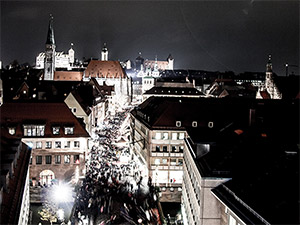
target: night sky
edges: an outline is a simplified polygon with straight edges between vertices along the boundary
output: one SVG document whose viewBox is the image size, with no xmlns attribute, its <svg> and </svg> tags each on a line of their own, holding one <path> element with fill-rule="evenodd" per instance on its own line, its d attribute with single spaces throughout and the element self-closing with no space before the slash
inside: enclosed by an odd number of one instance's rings
<svg viewBox="0 0 300 225">
<path fill-rule="evenodd" d="M 1 59 L 4 66 L 16 59 L 21 63 L 27 62 L 33 64 L 38 53 L 44 51 L 48 27 L 49 13 L 53 13 L 56 45 L 56 51 L 68 51 L 71 42 L 74 42 L 75 57 L 79 59 L 92 57 L 99 58 L 102 46 L 105 41 L 108 47 L 110 60 L 134 60 L 140 51 L 145 59 L 154 59 L 157 54 L 158 60 L 165 60 L 171 52 L 175 60 L 175 69 L 197 69 L 213 71 L 232 71 L 236 73 L 248 71 L 265 71 L 268 54 L 272 54 L 273 71 L 279 75 L 285 75 L 285 62 L 299 66 L 299 1 L 179 1 L 52 1 L 40 1 L 1 1 Z M 298 68 L 292 68 L 298 74 Z"/>
</svg>

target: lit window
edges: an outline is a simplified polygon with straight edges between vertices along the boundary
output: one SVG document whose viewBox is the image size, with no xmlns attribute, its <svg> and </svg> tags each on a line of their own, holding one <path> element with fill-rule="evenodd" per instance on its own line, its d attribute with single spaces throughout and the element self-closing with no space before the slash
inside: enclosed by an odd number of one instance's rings
<svg viewBox="0 0 300 225">
<path fill-rule="evenodd" d="M 158 158 L 156 158 L 154 162 L 156 166 L 157 165 L 160 165 L 160 159 Z"/>
<path fill-rule="evenodd" d="M 80 147 L 80 142 L 78 141 L 74 141 L 74 147 L 78 147 L 76 148 Z"/>
<path fill-rule="evenodd" d="M 65 164 L 69 164 L 70 162 L 70 155 L 64 155 L 64 162 Z"/>
<path fill-rule="evenodd" d="M 181 121 L 176 121 L 176 127 L 181 127 Z"/>
<path fill-rule="evenodd" d="M 55 135 L 59 135 L 60 129 L 60 127 L 52 127 L 52 133 Z"/>
<path fill-rule="evenodd" d="M 74 163 L 79 164 L 80 163 L 79 159 L 79 155 L 74 155 Z"/>
<path fill-rule="evenodd" d="M 68 135 L 74 134 L 74 127 L 66 127 L 64 128 L 64 132 L 67 136 Z"/>
<path fill-rule="evenodd" d="M 31 166 L 32 162 L 32 156 L 30 156 L 30 160 L 29 163 Z"/>
<path fill-rule="evenodd" d="M 37 141 L 36 144 L 36 149 L 41 149 L 42 147 L 42 142 L 41 141 Z"/>
<path fill-rule="evenodd" d="M 46 149 L 51 149 L 52 147 L 52 142 L 50 141 L 46 141 L 45 146 Z"/>
<path fill-rule="evenodd" d="M 168 138 L 168 133 L 164 132 L 166 133 L 163 133 L 163 140 L 167 140 Z"/>
<path fill-rule="evenodd" d="M 164 158 L 162 160 L 162 164 L 167 164 L 168 163 L 168 159 Z"/>
<path fill-rule="evenodd" d="M 155 135 L 155 139 L 160 140 L 161 138 L 161 133 L 156 133 Z"/>
<path fill-rule="evenodd" d="M 230 215 L 229 220 L 229 225 L 236 225 L 236 219 L 234 218 Z"/>
<path fill-rule="evenodd" d="M 61 155 L 55 155 L 55 164 L 60 164 L 61 162 Z"/>
<path fill-rule="evenodd" d="M 177 140 L 177 133 L 172 133 L 172 140 Z"/>
<path fill-rule="evenodd" d="M 16 128 L 14 127 L 10 127 L 9 126 L 8 131 L 10 135 L 14 135 L 16 132 Z"/>
<path fill-rule="evenodd" d="M 70 148 L 70 141 L 66 141 L 65 144 L 65 148 Z"/>
<path fill-rule="evenodd" d="M 184 139 L 184 133 L 182 132 L 183 133 L 179 133 L 179 139 L 182 140 Z"/>
<path fill-rule="evenodd" d="M 192 127 L 197 127 L 197 121 L 193 121 L 192 123 Z"/>
<path fill-rule="evenodd" d="M 36 156 L 36 164 L 42 164 L 42 156 Z"/>
<path fill-rule="evenodd" d="M 43 125 L 25 125 L 23 126 L 24 130 L 24 136 L 44 136 L 44 134 L 45 126 Z"/>
<path fill-rule="evenodd" d="M 56 141 L 55 144 L 55 148 L 61 148 L 61 141 Z"/>
<path fill-rule="evenodd" d="M 209 128 L 213 128 L 214 124 L 213 122 L 209 122 L 208 125 Z"/>
<path fill-rule="evenodd" d="M 52 162 L 52 156 L 50 155 L 46 155 L 45 158 L 46 164 L 51 164 Z"/>
</svg>

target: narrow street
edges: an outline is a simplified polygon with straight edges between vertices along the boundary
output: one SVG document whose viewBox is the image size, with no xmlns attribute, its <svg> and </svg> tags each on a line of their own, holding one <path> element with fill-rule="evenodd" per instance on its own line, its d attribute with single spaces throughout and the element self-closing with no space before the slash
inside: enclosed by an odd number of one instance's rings
<svg viewBox="0 0 300 225">
<path fill-rule="evenodd" d="M 157 200 L 154 186 L 152 184 L 151 178 L 144 177 L 138 164 L 132 160 L 131 155 L 126 138 L 126 130 L 128 119 L 125 121 L 130 110 L 126 110 L 117 114 L 112 118 L 104 121 L 103 127 L 97 131 L 98 137 L 94 142 L 94 144 L 88 156 L 86 176 L 81 182 L 80 186 L 77 188 L 71 222 L 75 224 L 158 224 L 160 220 L 157 208 Z"/>
</svg>

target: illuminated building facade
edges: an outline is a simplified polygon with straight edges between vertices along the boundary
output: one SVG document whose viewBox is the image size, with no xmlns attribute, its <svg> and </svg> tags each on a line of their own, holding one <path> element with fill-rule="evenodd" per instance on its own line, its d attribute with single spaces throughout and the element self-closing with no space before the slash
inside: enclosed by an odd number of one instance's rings
<svg viewBox="0 0 300 225">
<path fill-rule="evenodd" d="M 35 186 L 38 182 L 42 185 L 49 185 L 54 180 L 58 180 L 71 181 L 75 182 L 78 177 L 85 175 L 85 164 L 86 154 L 88 150 L 88 140 L 89 136 L 87 132 L 68 108 L 65 103 L 5 103 L 1 109 L 1 123 L 9 132 L 14 137 L 22 138 L 22 141 L 32 148 L 29 176 Z"/>
</svg>

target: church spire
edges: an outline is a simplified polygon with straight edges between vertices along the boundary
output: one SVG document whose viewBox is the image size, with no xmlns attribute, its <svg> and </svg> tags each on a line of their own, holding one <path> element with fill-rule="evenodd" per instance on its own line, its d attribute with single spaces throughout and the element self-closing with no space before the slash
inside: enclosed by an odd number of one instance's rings
<svg viewBox="0 0 300 225">
<path fill-rule="evenodd" d="M 46 44 L 53 45 L 55 44 L 54 34 L 53 23 L 53 18 L 52 14 L 50 14 L 49 23 L 48 32 L 47 37 Z"/>
</svg>

